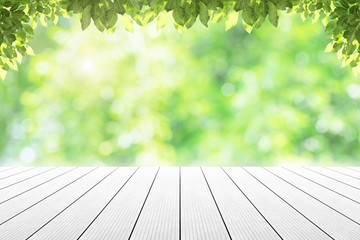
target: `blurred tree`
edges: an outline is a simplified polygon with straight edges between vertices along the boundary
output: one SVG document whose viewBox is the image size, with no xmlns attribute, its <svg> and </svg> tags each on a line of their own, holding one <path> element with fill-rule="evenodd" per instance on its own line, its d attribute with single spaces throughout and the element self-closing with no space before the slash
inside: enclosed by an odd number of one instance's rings
<svg viewBox="0 0 360 240">
<path fill-rule="evenodd" d="M 323 164 L 357 164 L 356 159 L 360 158 L 359 137 L 359 109 L 360 85 L 349 69 L 340 68 L 335 55 L 322 52 L 328 41 L 324 36 L 321 24 L 303 23 L 298 17 L 284 16 L 275 30 L 267 21 L 260 31 L 255 31 L 250 35 L 241 27 L 236 27 L 225 33 L 222 26 L 212 25 L 207 30 L 197 24 L 192 29 L 179 34 L 168 25 L 165 31 L 157 31 L 155 24 L 145 28 L 135 28 L 134 35 L 123 31 L 117 31 L 112 35 L 101 34 L 93 27 L 84 32 L 78 31 L 79 25 L 71 20 L 61 18 L 59 25 L 46 28 L 38 28 L 32 46 L 37 55 L 32 57 L 26 57 L 18 72 L 11 71 L 0 88 L 0 159 L 2 164 L 57 165 L 77 165 L 100 164 L 111 165 L 152 164 L 175 165 L 216 165 Z"/>
<path fill-rule="evenodd" d="M 230 0 L 194 0 L 190 1 L 164 0 L 145 1 L 139 0 L 103 0 L 99 1 L 89 0 L 0 0 L 0 79 L 4 79 L 9 68 L 17 70 L 17 63 L 22 61 L 22 56 L 33 55 L 33 51 L 28 44 L 33 37 L 38 22 L 45 26 L 50 22 L 57 23 L 60 17 L 67 17 L 78 13 L 80 17 L 81 29 L 86 29 L 92 22 L 100 32 L 106 31 L 111 35 L 115 30 L 119 18 L 123 28 L 130 32 L 134 32 L 134 23 L 144 26 L 156 19 L 156 29 L 161 29 L 171 20 L 179 32 L 191 28 L 198 19 L 206 28 L 210 22 L 217 23 L 225 19 L 226 31 L 237 25 L 241 12 L 241 21 L 246 30 L 250 33 L 253 28 L 260 28 L 267 18 L 273 26 L 278 27 L 279 13 L 283 11 L 300 14 L 303 20 L 311 18 L 315 22 L 320 19 L 326 29 L 326 36 L 333 40 L 326 46 L 326 51 L 336 51 L 344 66 L 350 65 L 356 76 L 360 74 L 360 2 L 356 0 Z"/>
</svg>

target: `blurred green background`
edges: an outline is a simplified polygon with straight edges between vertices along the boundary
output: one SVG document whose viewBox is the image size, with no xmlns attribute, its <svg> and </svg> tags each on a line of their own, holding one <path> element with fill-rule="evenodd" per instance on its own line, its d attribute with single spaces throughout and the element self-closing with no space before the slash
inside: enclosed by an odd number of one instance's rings
<svg viewBox="0 0 360 240">
<path fill-rule="evenodd" d="M 267 23 L 249 36 L 240 24 L 225 33 L 223 24 L 213 24 L 207 29 L 199 24 L 179 35 L 171 24 L 157 32 L 155 24 L 142 28 L 136 28 L 133 35 L 119 28 L 113 35 L 101 33 L 93 26 L 82 33 L 77 19 L 61 19 L 57 26 L 39 27 L 32 43 L 36 56 L 25 57 L 17 72 L 11 71 L 0 87 L 0 165 L 226 165 L 359 165 L 360 151 L 360 81 L 353 76 L 350 68 L 341 68 L 336 54 L 323 52 L 329 40 L 324 37 L 324 28 L 321 23 L 302 22 L 297 16 L 282 16 L 278 29 Z"/>
</svg>

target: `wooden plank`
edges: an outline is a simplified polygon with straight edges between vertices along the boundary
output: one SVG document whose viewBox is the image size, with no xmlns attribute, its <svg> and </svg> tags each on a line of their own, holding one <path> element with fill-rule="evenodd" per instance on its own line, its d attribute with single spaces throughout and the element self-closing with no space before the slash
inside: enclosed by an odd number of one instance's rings
<svg viewBox="0 0 360 240">
<path fill-rule="evenodd" d="M 143 167 L 139 169 L 129 181 L 116 196 L 106 207 L 101 214 L 97 217 L 80 237 L 82 239 L 129 239 L 134 226 L 136 224 L 138 217 L 145 202 L 149 192 L 158 172 L 158 168 Z"/>
<path fill-rule="evenodd" d="M 338 239 L 345 239 L 349 240 L 351 239 L 358 240 L 360 235 L 360 226 L 327 206 L 311 197 L 265 170 L 261 168 L 246 168 L 246 170 L 275 193 L 304 215 L 317 226 L 333 238 Z"/>
<path fill-rule="evenodd" d="M 338 194 L 310 181 L 282 168 L 275 167 L 267 168 L 266 169 L 274 174 L 278 177 L 287 182 L 294 187 L 313 197 L 315 201 L 318 201 L 326 205 L 330 208 L 342 215 L 357 223 L 360 228 L 360 204 L 350 200 Z"/>
<path fill-rule="evenodd" d="M 360 189 L 360 180 L 347 176 L 343 174 L 338 173 L 334 171 L 332 171 L 326 168 L 320 167 L 312 167 L 310 168 L 306 168 L 309 170 L 317 173 L 321 175 L 332 179 L 340 182 L 349 186 L 353 186 L 354 187 Z"/>
<path fill-rule="evenodd" d="M 237 185 L 257 208 L 283 239 L 310 239 L 310 233 L 313 240 L 314 239 L 331 239 L 329 236 L 306 218 L 297 210 L 269 189 L 241 168 L 233 167 L 226 167 L 225 170 Z"/>
<path fill-rule="evenodd" d="M 7 200 L 15 197 L 25 193 L 34 189 L 60 176 L 73 169 L 75 168 L 64 167 L 60 167 L 54 169 L 50 171 L 43 172 L 43 173 L 25 181 L 15 184 L 5 188 L 0 189 L 0 204 Z"/>
<path fill-rule="evenodd" d="M 25 172 L 21 174 L 9 177 L 0 182 L 0 190 L 20 183 L 25 181 L 42 174 L 48 171 L 55 169 L 54 167 L 38 167 L 34 169 L 35 170 Z"/>
<path fill-rule="evenodd" d="M 355 188 L 351 186 L 344 184 L 340 182 L 324 176 L 316 173 L 307 169 L 302 167 L 296 167 L 298 168 L 291 167 L 293 168 L 285 168 L 285 169 L 301 176 L 316 184 L 318 184 L 339 194 L 358 203 L 360 203 L 360 189 Z"/>
<path fill-rule="evenodd" d="M 215 167 L 205 167 L 203 170 L 205 176 L 210 186 L 210 188 L 218 205 L 225 222 L 233 239 L 281 239 L 277 233 L 252 203 L 243 192 L 242 193 L 221 168 Z"/>
<path fill-rule="evenodd" d="M 6 172 L 6 171 L 13 170 L 17 167 L 0 167 L 0 177 L 1 179 L 2 174 Z"/>
<path fill-rule="evenodd" d="M 127 168 L 123 167 L 118 169 L 113 173 L 76 202 L 63 212 L 45 225 L 41 226 L 29 239 L 75 239 L 83 233 L 86 228 L 97 215 L 101 213 L 102 210 L 106 205 L 120 190 L 129 179 L 135 171 L 136 167 L 131 167 Z"/>
<path fill-rule="evenodd" d="M 110 174 L 116 169 L 114 168 L 99 168 L 70 185 L 65 188 L 60 194 L 55 194 L 6 222 L 0 225 L 0 239 L 26 239 L 37 230 L 58 214 L 65 210 L 67 207 L 75 202 Z"/>
<path fill-rule="evenodd" d="M 342 167 L 328 167 L 327 169 L 334 171 L 338 173 L 340 173 L 347 176 L 352 177 L 356 179 L 360 180 L 360 172 L 353 171 L 349 169 Z"/>
<path fill-rule="evenodd" d="M 218 210 L 215 202 L 207 185 L 207 183 L 199 167 L 185 167 L 181 169 L 181 233 L 182 239 L 230 239 L 230 237 L 226 227 Z"/>
<path fill-rule="evenodd" d="M 176 167 L 162 167 L 159 171 L 156 181 L 155 181 L 148 198 L 131 237 L 131 239 L 167 239 L 165 240 L 179 239 L 179 176 L 179 172 L 180 168 Z"/>
<path fill-rule="evenodd" d="M 20 194 L 24 194 L 26 192 L 33 190 L 33 189 L 42 185 L 54 178 L 55 178 L 74 168 L 64 167 L 58 167 L 60 168 L 51 169 L 51 171 L 46 171 L 25 181 L 20 182 L 13 185 L 8 186 L 4 188 L 0 189 L 0 204 L 10 198 L 12 198 Z"/>
<path fill-rule="evenodd" d="M 346 168 L 356 172 L 359 172 L 360 174 L 360 167 L 346 167 Z"/>
<path fill-rule="evenodd" d="M 37 188 L 8 200 L 6 200 L 0 203 L 0 224 L 33 206 L 44 200 L 49 197 L 55 194 L 61 194 L 61 191 L 65 189 L 67 186 L 72 184 L 88 174 L 96 168 L 79 168 L 64 175 Z"/>
<path fill-rule="evenodd" d="M 0 182 L 7 178 L 15 176 L 29 171 L 35 170 L 35 168 L 33 167 L 23 167 L 19 168 L 15 168 L 9 171 L 7 171 L 0 175 Z"/>
<path fill-rule="evenodd" d="M 0 182 L 0 239 L 125 239 L 267 239 L 360 239 L 360 181 L 358 168 L 233 168 L 197 167 L 183 168 L 165 168 L 139 168 L 136 172 L 134 168 L 74 168 L 0 168 L 0 178 L 5 176 Z"/>
</svg>

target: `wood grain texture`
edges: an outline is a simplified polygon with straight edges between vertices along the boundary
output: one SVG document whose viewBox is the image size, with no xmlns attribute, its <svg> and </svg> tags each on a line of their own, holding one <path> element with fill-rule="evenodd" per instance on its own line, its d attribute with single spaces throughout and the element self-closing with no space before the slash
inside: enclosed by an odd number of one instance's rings
<svg viewBox="0 0 360 240">
<path fill-rule="evenodd" d="M 39 239 L 69 240 L 74 239 L 146 239 L 154 240 L 241 239 L 301 239 L 308 240 L 335 239 L 358 240 L 360 235 L 360 168 L 356 167 L 315 168 L 277 167 L 262 168 L 258 167 L 160 167 L 56 167 L 34 168 L 12 167 L 0 168 L 0 240 Z"/>
<path fill-rule="evenodd" d="M 75 239 L 80 236 L 93 219 L 97 216 L 114 195 L 119 191 L 137 168 L 117 168 L 117 169 L 85 195 L 59 215 L 32 235 L 30 239 Z M 88 177 L 93 177 L 92 175 Z"/>
<path fill-rule="evenodd" d="M 342 173 L 334 171 L 328 168 L 316 167 L 312 167 L 314 168 L 306 168 L 321 175 L 326 177 L 340 182 L 347 185 L 360 189 L 360 180 L 356 178 L 350 177 L 352 176 L 345 175 Z"/>
<path fill-rule="evenodd" d="M 4 189 L 5 188 L 19 184 L 38 176 L 39 176 L 47 172 L 56 169 L 53 167 L 38 167 L 40 168 L 36 168 L 31 171 L 27 171 L 22 173 L 22 174 L 15 175 L 11 177 L 6 178 L 1 181 L 0 182 L 0 190 Z"/>
<path fill-rule="evenodd" d="M 321 186 L 337 193 L 360 204 L 360 189 L 347 185 L 341 182 L 335 180 L 316 173 L 308 169 L 304 168 L 296 167 L 298 168 L 284 168 L 310 181 Z"/>
<path fill-rule="evenodd" d="M 245 170 L 242 168 L 225 168 L 226 171 L 239 187 L 249 198 L 283 239 L 331 239 L 330 237 L 310 221 L 299 211 L 290 204 L 284 198 L 279 195 L 269 186 L 268 181 L 265 181 L 266 186 L 263 181 L 259 181 L 259 178 L 256 178 L 247 171 L 252 170 L 256 170 L 259 168 L 253 168 Z M 284 192 L 288 190 L 288 186 L 285 186 Z M 268 173 L 264 170 L 263 174 Z"/>
<path fill-rule="evenodd" d="M 0 182 L 4 180 L 12 177 L 13 178 L 18 175 L 25 173 L 29 171 L 35 170 L 35 168 L 31 167 L 24 167 L 22 168 L 18 168 L 10 169 L 10 171 L 5 171 L 1 173 L 0 174 Z"/>
<path fill-rule="evenodd" d="M 74 169 L 74 168 L 63 167 L 59 167 L 59 168 L 52 169 L 49 171 L 43 172 L 40 174 L 24 181 L 9 185 L 0 189 L 0 204 L 9 199 L 12 199 L 23 194 L 43 185 L 61 176 Z"/>
<path fill-rule="evenodd" d="M 100 169 L 97 169 L 74 183 L 70 185 L 57 194 L 54 194 L 37 204 L 18 215 L 10 219 L 5 223 L 0 225 L 0 239 L 26 239 L 45 224 L 58 214 L 80 198 L 89 190 L 110 174 L 113 169 L 111 168 L 104 168 Z"/>
<path fill-rule="evenodd" d="M 109 204 L 104 210 L 88 228 L 81 237 L 81 239 L 129 239 L 129 238 L 136 223 L 139 215 L 153 182 L 154 182 L 158 169 L 159 168 L 140 168 L 130 180 Z"/>
<path fill-rule="evenodd" d="M 235 239 L 281 239 L 279 235 L 276 232 L 251 202 L 243 192 L 242 193 L 221 168 L 215 167 L 204 167 L 203 171 L 205 175 L 216 200 L 225 222 L 230 232 L 231 236 Z"/>
<path fill-rule="evenodd" d="M 175 240 L 179 238 L 179 192 L 180 168 L 176 167 L 165 167 L 160 169 L 156 180 L 152 188 L 143 210 L 135 227 L 131 239 L 144 239 L 155 240 L 160 239 Z"/>
<path fill-rule="evenodd" d="M 320 229 L 330 236 L 335 239 L 357 239 L 360 235 L 360 225 L 347 218 L 328 206 L 309 195 L 291 185 L 263 168 L 248 168 L 247 170 L 260 181 L 266 185 L 306 217 L 310 221 Z"/>
<path fill-rule="evenodd" d="M 11 198 L 5 200 L 0 203 L 0 226 L 6 221 L 25 211 L 55 194 L 59 194 L 61 196 L 61 191 L 65 189 L 72 184 L 88 174 L 95 169 L 93 168 L 80 168 L 73 171 L 41 186 L 37 188 L 15 197 Z M 9 191 L 11 188 L 5 190 Z"/>
<path fill-rule="evenodd" d="M 215 202 L 207 185 L 206 179 L 204 177 L 200 168 L 194 167 L 184 167 L 181 171 L 181 233 L 182 239 L 230 239 L 230 237 L 225 224 L 222 219 Z"/>
<path fill-rule="evenodd" d="M 294 187 L 303 192 L 309 196 L 313 197 L 316 201 L 320 202 L 342 215 L 359 224 L 360 226 L 360 204 L 350 200 L 333 191 L 332 191 L 312 182 L 293 173 L 282 168 L 268 168 L 270 172 L 271 172 Z"/>
</svg>

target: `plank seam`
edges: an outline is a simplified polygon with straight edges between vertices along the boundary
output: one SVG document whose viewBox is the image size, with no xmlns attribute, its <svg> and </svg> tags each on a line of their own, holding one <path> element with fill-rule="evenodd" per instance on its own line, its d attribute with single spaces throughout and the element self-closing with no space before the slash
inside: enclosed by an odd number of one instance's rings
<svg viewBox="0 0 360 240">
<path fill-rule="evenodd" d="M 345 167 L 346 169 L 351 170 L 356 172 L 360 172 L 359 170 L 356 170 L 349 167 Z"/>
<path fill-rule="evenodd" d="M 232 240 L 232 238 L 228 228 L 223 217 L 219 207 L 214 196 L 210 186 L 204 173 L 202 167 L 200 167 L 200 169 L 207 185 L 213 199 L 220 216 L 225 227 L 230 239 Z"/>
<path fill-rule="evenodd" d="M 360 178 L 355 177 L 351 175 L 344 173 L 341 172 L 331 168 L 325 168 L 327 169 L 338 173 L 344 175 L 355 179 L 360 180 Z"/>
<path fill-rule="evenodd" d="M 137 171 L 139 168 L 139 167 L 135 169 L 135 170 L 130 176 L 123 184 L 119 189 L 106 204 L 95 217 L 90 223 L 84 230 L 77 239 L 80 239 L 90 227 L 96 220 L 107 207 L 117 195 L 128 182 L 133 176 Z"/>
<path fill-rule="evenodd" d="M 233 183 L 245 197 L 255 209 L 266 222 L 280 238 L 281 239 L 283 240 L 282 236 L 278 233 L 278 232 L 266 218 L 261 212 L 249 198 L 238 185 L 225 170 L 222 166 L 221 168 Z"/>
<path fill-rule="evenodd" d="M 137 217 L 133 227 L 129 236 L 128 239 L 130 239 L 133 233 L 137 223 L 139 219 L 143 209 L 145 205 L 151 190 L 153 186 L 157 176 L 160 169 L 160 167 L 158 167 L 157 171 L 153 180 L 146 196 L 139 213 Z"/>
<path fill-rule="evenodd" d="M 359 223 L 346 215 L 337 210 L 324 202 L 308 193 L 300 188 L 298 187 L 286 180 L 276 174 L 272 172 L 267 169 L 263 168 L 267 171 L 280 179 L 297 189 L 314 199 L 323 204 L 334 211 L 348 219 L 357 224 L 360 225 L 360 223 Z"/>
<path fill-rule="evenodd" d="M 112 171 L 102 178 L 102 179 L 92 186 L 77 198 L 62 210 L 49 220 L 44 224 L 28 237 L 25 239 L 28 239 L 35 235 L 38 232 L 53 220 L 66 210 L 80 199 L 89 192 L 103 181 L 114 172 L 119 168 L 117 167 Z"/>
<path fill-rule="evenodd" d="M 1 178 L 0 179 L 1 180 L 14 176 L 22 173 L 25 172 L 35 169 L 35 167 L 33 167 L 25 170 L 11 175 Z"/>
<path fill-rule="evenodd" d="M 287 168 L 283 167 L 286 170 L 301 177 L 318 185 L 324 188 L 341 196 L 358 204 L 360 204 L 360 202 L 357 201 L 347 196 L 336 191 L 321 184 L 316 182 L 316 181 L 313 180 L 301 175 L 302 174 L 299 174 Z"/>
<path fill-rule="evenodd" d="M 329 176 L 325 174 L 321 173 L 306 167 L 303 168 L 309 171 L 311 171 L 318 174 L 331 179 L 335 181 L 339 182 L 343 184 L 358 190 L 360 190 L 360 188 L 356 187 L 352 185 L 337 179 Z"/>
<path fill-rule="evenodd" d="M 8 171 L 13 169 L 17 167 L 11 167 L 7 169 L 5 169 L 0 171 L 0 173 Z"/>
<path fill-rule="evenodd" d="M 56 169 L 55 167 L 53 168 L 51 168 L 43 172 L 41 172 L 32 176 L 29 177 L 21 180 L 17 182 L 10 184 L 4 187 L 0 188 L 0 190 L 2 190 L 17 184 L 25 181 L 34 177 L 36 177 L 40 175 L 50 171 Z"/>
<path fill-rule="evenodd" d="M 92 170 L 86 173 L 72 181 L 59 189 L 43 198 L 37 202 L 28 207 L 24 209 L 18 213 L 14 215 L 8 219 L 0 223 L 0 226 L 14 218 L 24 212 L 41 202 L 65 188 L 71 184 L 75 182 L 83 177 L 96 170 L 99 167 L 97 167 Z"/>
<path fill-rule="evenodd" d="M 312 221 L 308 218 L 302 213 L 288 202 L 279 195 L 269 187 L 266 185 L 252 174 L 244 168 L 242 167 L 244 171 L 245 171 L 255 179 L 269 190 L 274 194 L 288 205 L 297 212 L 311 223 L 321 231 L 327 235 L 329 237 L 334 240 L 336 240 L 332 237 L 325 231 Z"/>
<path fill-rule="evenodd" d="M 23 194 L 40 186 L 57 178 L 76 169 L 77 167 L 71 169 L 70 170 L 58 175 L 39 184 L 22 192 L 11 197 L 1 202 L 0 203 L 1 204 L 2 204 L 6 202 Z"/>
</svg>

